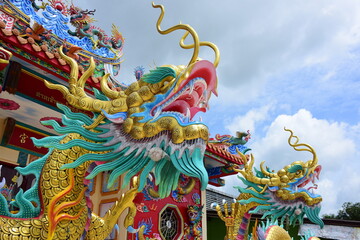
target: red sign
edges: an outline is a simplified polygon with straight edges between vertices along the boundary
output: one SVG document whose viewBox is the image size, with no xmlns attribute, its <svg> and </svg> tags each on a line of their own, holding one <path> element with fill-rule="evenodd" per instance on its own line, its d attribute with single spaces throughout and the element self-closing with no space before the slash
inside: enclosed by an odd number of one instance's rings
<svg viewBox="0 0 360 240">
<path fill-rule="evenodd" d="M 64 104 L 66 101 L 60 91 L 56 90 L 48 89 L 45 85 L 42 79 L 24 70 L 22 70 L 20 76 L 19 84 L 17 86 L 17 92 L 18 92 L 38 101 L 46 104 L 56 108 L 56 103 L 58 102 Z"/>
<path fill-rule="evenodd" d="M 38 139 L 51 135 L 52 134 L 47 134 L 37 130 L 33 129 L 29 126 L 15 121 L 14 119 L 8 118 L 4 134 L 3 140 L 1 144 L 6 147 L 29 153 L 35 155 L 44 155 L 48 152 L 48 148 L 39 147 L 35 146 L 32 141 L 31 137 Z"/>
<path fill-rule="evenodd" d="M 70 108 L 74 112 L 81 112 L 87 115 L 92 116 L 91 112 L 82 111 L 68 104 L 68 103 L 60 91 L 47 88 L 44 83 L 44 80 L 38 76 L 22 68 L 19 80 L 19 82 L 16 87 L 17 89 L 17 94 L 25 95 L 27 97 L 33 99 L 41 104 L 44 104 L 50 106 L 55 110 L 59 111 L 56 105 L 58 103 L 65 105 Z"/>
</svg>

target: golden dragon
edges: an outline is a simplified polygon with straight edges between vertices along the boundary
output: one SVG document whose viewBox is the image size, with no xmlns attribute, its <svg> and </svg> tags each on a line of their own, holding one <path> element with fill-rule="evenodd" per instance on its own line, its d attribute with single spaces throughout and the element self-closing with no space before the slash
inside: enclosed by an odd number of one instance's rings
<svg viewBox="0 0 360 240">
<path fill-rule="evenodd" d="M 132 84 L 125 91 L 117 91 L 110 89 L 107 83 L 108 75 L 103 76 L 101 83 L 101 92 L 95 89 L 95 98 L 89 96 L 84 90 L 85 82 L 93 73 L 95 65 L 91 58 L 90 67 L 79 77 L 79 69 L 76 61 L 60 52 L 62 57 L 71 67 L 69 86 L 45 82 L 47 87 L 59 90 L 70 105 L 79 109 L 92 112 L 93 116 L 73 112 L 65 105 L 57 105 L 64 113 L 61 126 L 54 120 L 42 122 L 51 126 L 61 135 L 38 139 L 33 139 L 35 145 L 49 148 L 49 153 L 25 167 L 16 169 L 23 175 L 33 174 L 36 178 L 35 185 L 25 192 L 20 191 L 11 204 L 17 211 L 10 211 L 5 200 L 0 195 L 0 239 L 26 240 L 64 239 L 69 240 L 88 239 L 99 240 L 107 237 L 123 211 L 129 209 L 124 223 L 125 227 L 132 225 L 136 209 L 133 200 L 137 193 L 144 187 L 148 174 L 153 171 L 159 188 L 158 195 L 164 197 L 177 187 L 180 173 L 200 179 L 203 189 L 207 186 L 208 176 L 202 161 L 209 133 L 207 128 L 203 123 L 192 120 L 198 111 L 206 112 L 211 93 L 216 93 L 217 78 L 215 69 L 219 61 L 219 52 L 215 44 L 200 41 L 193 28 L 185 24 L 179 24 L 165 30 L 160 27 L 164 14 L 164 6 L 152 4 L 154 8 L 161 8 L 161 13 L 156 25 L 160 34 L 167 34 L 177 30 L 184 30 L 185 34 L 180 41 L 181 48 L 193 49 L 193 54 L 188 65 L 175 66 L 171 65 L 157 67 Z M 88 202 L 86 180 L 94 178 L 98 174 L 105 171 L 110 171 L 109 186 L 113 184 L 119 176 L 124 176 L 124 186 L 128 186 L 133 177 L 132 188 L 124 194 L 118 202 L 114 204 L 104 217 L 100 217 L 91 212 Z M 215 51 L 215 61 L 198 60 L 200 46 L 207 46 Z M 194 44 L 185 44 L 184 40 L 190 33 Z"/>
<path fill-rule="evenodd" d="M 223 204 L 224 212 L 218 204 L 213 205 L 219 216 L 224 221 L 227 231 L 224 240 L 243 240 L 248 239 L 248 227 L 252 213 L 258 213 L 263 214 L 263 218 L 270 218 L 274 223 L 259 227 L 252 232 L 251 239 L 265 240 L 291 240 L 291 236 L 281 227 L 275 223 L 279 218 L 281 224 L 288 220 L 291 226 L 297 222 L 302 224 L 305 214 L 310 221 L 322 227 L 325 225 L 319 216 L 320 210 L 321 196 L 312 191 L 318 187 L 315 181 L 319 178 L 321 167 L 318 163 L 317 155 L 314 149 L 307 144 L 299 143 L 298 137 L 293 135 L 292 130 L 284 129 L 291 133 L 288 140 L 289 145 L 297 151 L 305 151 L 309 152 L 313 155 L 312 159 L 306 162 L 298 161 L 292 163 L 275 172 L 271 171 L 265 166 L 263 161 L 260 165 L 260 171 L 255 169 L 255 175 L 253 171 L 254 159 L 252 155 L 244 155 L 238 151 L 245 164 L 243 169 L 234 169 L 243 176 L 238 178 L 244 183 L 246 187 L 236 187 L 240 193 L 235 202 L 230 204 L 226 203 Z M 311 239 L 314 240 L 319 238 L 312 237 Z"/>
</svg>

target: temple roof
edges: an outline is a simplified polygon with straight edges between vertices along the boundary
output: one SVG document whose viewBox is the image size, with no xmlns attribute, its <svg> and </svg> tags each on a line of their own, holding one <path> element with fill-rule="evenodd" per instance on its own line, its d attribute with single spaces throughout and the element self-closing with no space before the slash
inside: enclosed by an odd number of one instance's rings
<svg viewBox="0 0 360 240">
<path fill-rule="evenodd" d="M 92 25 L 92 16 L 95 11 L 83 10 L 73 5 L 67 5 L 59 1 L 50 1 L 42 6 L 35 7 L 30 1 L 4 0 L 0 5 L 0 12 L 2 16 L 0 23 L 0 45 L 7 50 L 11 52 L 16 60 L 36 72 L 44 71 L 51 74 L 55 77 L 67 81 L 70 68 L 66 62 L 61 58 L 58 52 L 59 47 L 62 46 L 66 55 L 73 58 L 79 62 L 79 70 L 81 75 L 87 67 L 91 56 L 96 63 L 95 73 L 87 80 L 86 84 L 90 89 L 94 87 L 99 89 L 101 78 L 108 70 L 111 80 L 119 74 L 124 39 L 116 26 L 113 26 L 111 36 L 107 35 L 103 30 Z M 110 81 L 109 88 L 120 88 L 121 84 Z M 79 16 L 84 17 L 79 20 Z"/>
<path fill-rule="evenodd" d="M 214 154 L 231 163 L 238 165 L 242 165 L 243 163 L 241 157 L 238 155 L 233 154 L 224 148 L 222 144 L 208 143 L 207 146 L 206 151 L 207 151 Z"/>
</svg>

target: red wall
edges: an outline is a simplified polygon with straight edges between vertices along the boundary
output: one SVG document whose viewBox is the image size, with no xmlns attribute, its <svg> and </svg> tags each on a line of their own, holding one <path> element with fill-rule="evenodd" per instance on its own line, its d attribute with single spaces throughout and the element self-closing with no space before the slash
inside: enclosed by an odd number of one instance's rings
<svg viewBox="0 0 360 240">
<path fill-rule="evenodd" d="M 141 197 L 135 200 L 138 207 L 137 215 L 136 215 L 134 223 L 134 228 L 138 228 L 141 221 L 151 221 L 152 225 L 151 230 L 148 234 L 144 235 L 145 237 L 154 238 L 158 236 L 160 240 L 161 239 L 159 231 L 160 215 L 161 211 L 169 204 L 177 206 L 183 220 L 183 233 L 174 238 L 177 239 L 194 239 L 194 237 L 190 235 L 186 235 L 184 230 L 186 225 L 190 225 L 189 219 L 187 211 L 188 209 L 188 205 L 195 205 L 200 206 L 201 200 L 200 182 L 196 179 L 195 187 L 193 189 L 189 194 L 185 195 L 180 195 L 178 199 L 172 195 L 177 193 L 172 192 L 169 197 L 162 199 L 148 199 L 152 197 L 147 193 L 154 183 L 149 180 L 147 185 L 143 191 Z M 186 185 L 189 181 L 189 177 L 182 176 L 180 182 L 181 185 Z M 135 234 L 128 233 L 128 239 L 133 240 L 137 239 Z M 156 185 L 153 189 L 157 190 Z M 180 238 L 178 237 L 183 236 Z"/>
</svg>

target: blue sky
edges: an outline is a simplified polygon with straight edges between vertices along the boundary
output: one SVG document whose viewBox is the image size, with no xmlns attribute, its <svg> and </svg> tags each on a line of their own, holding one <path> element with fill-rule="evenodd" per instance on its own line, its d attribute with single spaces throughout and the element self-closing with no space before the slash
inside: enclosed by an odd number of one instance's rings
<svg viewBox="0 0 360 240">
<path fill-rule="evenodd" d="M 292 150 L 287 144 L 287 134 L 283 130 L 284 126 L 293 129 L 300 140 L 313 146 L 317 152 L 319 161 L 323 166 L 318 191 L 324 197 L 322 213 L 335 213 L 345 201 L 360 202 L 360 178 L 357 172 L 360 168 L 360 122 L 360 30 L 360 2 L 355 0 L 287 1 L 283 0 L 261 1 L 239 0 L 217 1 L 202 0 L 166 1 L 158 1 L 167 8 L 162 28 L 170 27 L 182 21 L 193 26 L 199 34 L 201 41 L 210 41 L 216 44 L 221 52 L 221 60 L 217 69 L 219 84 L 219 97 L 211 99 L 211 108 L 209 112 L 202 115 L 203 121 L 209 126 L 211 134 L 233 134 L 237 131 L 251 130 L 252 137 L 248 144 L 258 164 L 263 160 L 270 167 L 276 170 L 296 160 L 308 160 L 311 156 Z M 151 1 L 144 0 L 130 1 L 121 1 L 73 0 L 84 8 L 97 9 L 95 18 L 99 21 L 95 24 L 110 33 L 111 23 L 116 24 L 125 37 L 124 61 L 118 81 L 130 83 L 135 80 L 132 73 L 134 68 L 140 64 L 148 69 L 165 64 L 187 64 L 192 53 L 177 46 L 182 33 L 175 33 L 164 36 L 157 33 L 155 24 L 160 10 L 151 8 Z M 231 187 L 240 183 L 235 179 L 230 177 L 224 190 L 237 194 Z M 205 59 L 213 60 L 213 53 L 205 48 L 199 56 Z"/>
</svg>

